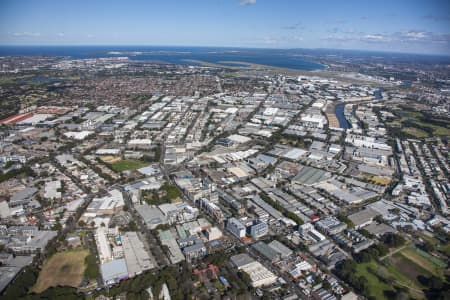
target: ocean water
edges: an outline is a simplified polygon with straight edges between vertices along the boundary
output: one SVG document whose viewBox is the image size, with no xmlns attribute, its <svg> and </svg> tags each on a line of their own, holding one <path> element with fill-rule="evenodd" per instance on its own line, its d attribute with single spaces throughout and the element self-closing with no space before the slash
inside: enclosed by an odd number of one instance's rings
<svg viewBox="0 0 450 300">
<path fill-rule="evenodd" d="M 189 47 L 125 46 L 0 46 L 0 56 L 15 55 L 33 55 L 56 56 L 62 56 L 74 58 L 90 58 L 111 57 L 126 56 L 133 60 L 145 60 L 165 63 L 178 64 L 186 64 L 193 65 L 194 63 L 186 60 L 197 60 L 212 63 L 221 64 L 225 66 L 245 66 L 245 63 L 251 63 L 291 69 L 306 70 L 318 70 L 326 68 L 326 66 L 310 60 L 295 52 L 285 50 L 263 49 L 224 48 L 210 47 Z"/>
</svg>

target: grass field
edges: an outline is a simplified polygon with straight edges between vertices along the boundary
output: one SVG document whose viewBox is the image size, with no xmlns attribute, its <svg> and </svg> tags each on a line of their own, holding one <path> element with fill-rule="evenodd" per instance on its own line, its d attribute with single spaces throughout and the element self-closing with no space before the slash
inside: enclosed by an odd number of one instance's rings
<svg viewBox="0 0 450 300">
<path fill-rule="evenodd" d="M 368 282 L 368 296 L 372 296 L 377 299 L 386 299 L 385 292 L 395 292 L 395 288 L 399 287 L 408 289 L 410 296 L 415 299 L 425 299 L 425 295 L 423 292 L 426 288 L 419 280 L 419 276 L 429 277 L 433 275 L 440 277 L 444 277 L 446 263 L 427 253 L 413 246 L 408 246 L 389 257 L 381 263 L 373 260 L 367 263 L 361 263 L 357 265 L 356 271 L 356 275 L 364 277 Z"/>
<path fill-rule="evenodd" d="M 424 297 L 423 292 L 424 288 L 416 278 L 412 278 L 406 274 L 402 273 L 398 267 L 391 263 L 391 261 L 396 259 L 391 257 L 388 264 L 386 266 L 387 271 L 388 271 L 391 278 L 399 285 L 403 287 L 407 287 L 411 296 L 415 299 L 423 299 Z"/>
<path fill-rule="evenodd" d="M 412 125 L 413 127 L 406 127 L 402 130 L 406 133 L 416 136 L 418 138 L 424 137 L 428 137 L 429 134 L 419 128 L 414 127 L 414 123 L 419 127 L 424 127 L 429 128 L 433 131 L 433 135 L 450 136 L 450 124 L 446 120 L 439 120 L 443 122 L 447 122 L 449 126 L 442 126 L 430 123 L 424 122 L 420 119 L 424 116 L 421 112 L 415 111 L 411 111 L 407 110 L 401 112 L 402 117 L 400 121 L 402 123 L 407 121 L 413 123 L 407 123 Z"/>
<path fill-rule="evenodd" d="M 357 264 L 357 276 L 362 276 L 368 280 L 369 290 L 369 294 L 377 299 L 386 299 L 386 296 L 384 295 L 384 291 L 394 291 L 392 287 L 386 283 L 380 280 L 371 270 L 375 270 L 375 271 L 379 270 L 380 266 L 376 261 L 370 261 L 372 262 Z"/>
<path fill-rule="evenodd" d="M 448 245 L 443 245 L 438 247 L 438 250 L 446 254 L 446 255 L 450 257 L 450 244 L 446 244 Z"/>
<path fill-rule="evenodd" d="M 141 168 L 148 165 L 148 163 L 140 161 L 134 160 L 124 159 L 126 160 L 121 160 L 110 164 L 112 169 L 117 172 L 120 172 L 128 170 L 133 170 Z"/>
<path fill-rule="evenodd" d="M 407 134 L 411 135 L 417 138 L 424 138 L 429 137 L 428 133 L 420 129 L 412 127 L 406 127 L 402 129 L 403 132 Z"/>
<path fill-rule="evenodd" d="M 420 276 L 429 277 L 432 275 L 443 277 L 446 264 L 442 261 L 427 253 L 413 246 L 409 246 L 397 253 L 396 253 L 383 262 L 386 270 L 384 278 L 391 278 L 395 284 L 403 287 L 407 287 L 411 296 L 416 299 L 421 299 L 425 297 L 422 291 L 426 288 L 419 282 L 418 277 Z"/>
<path fill-rule="evenodd" d="M 33 291 L 38 293 L 43 291 L 52 286 L 68 286 L 77 287 L 81 282 L 84 276 L 85 264 L 85 258 L 89 253 L 87 249 L 82 249 L 80 250 L 74 250 L 57 253 L 45 262 L 40 273 L 37 281 L 33 289 Z"/>
<path fill-rule="evenodd" d="M 408 247 L 403 250 L 399 253 L 429 272 L 437 276 L 443 276 L 444 268 L 447 266 L 444 262 L 425 252 L 417 248 L 413 247 Z"/>
</svg>

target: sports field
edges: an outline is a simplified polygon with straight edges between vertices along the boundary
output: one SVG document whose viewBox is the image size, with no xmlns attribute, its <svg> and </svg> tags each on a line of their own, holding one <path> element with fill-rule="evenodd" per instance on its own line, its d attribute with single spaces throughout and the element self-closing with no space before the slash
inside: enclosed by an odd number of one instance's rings
<svg viewBox="0 0 450 300">
<path fill-rule="evenodd" d="M 68 286 L 77 287 L 81 282 L 84 276 L 85 264 L 85 259 L 89 252 L 86 248 L 79 250 L 74 250 L 57 253 L 45 262 L 40 273 L 37 281 L 33 289 L 34 292 L 39 293 L 53 286 Z"/>
<path fill-rule="evenodd" d="M 418 299 L 424 298 L 424 294 L 420 291 L 425 288 L 418 279 L 419 276 L 429 277 L 432 275 L 440 277 L 444 277 L 445 263 L 425 252 L 412 246 L 410 246 L 393 255 L 383 262 L 384 263 L 395 283 L 403 287 L 408 287 L 411 296 Z"/>
<path fill-rule="evenodd" d="M 406 127 L 402 129 L 402 131 L 417 138 L 424 138 L 429 137 L 428 133 L 423 130 L 417 128 L 411 127 Z"/>
<path fill-rule="evenodd" d="M 413 247 L 408 247 L 398 253 L 408 260 L 419 267 L 432 274 L 436 276 L 443 277 L 446 264 L 440 260 L 429 254 L 417 248 Z"/>
<path fill-rule="evenodd" d="M 111 164 L 111 167 L 114 171 L 119 172 L 125 171 L 128 170 L 134 170 L 148 165 L 148 163 L 140 161 L 127 159 L 123 160 L 117 161 Z"/>
</svg>

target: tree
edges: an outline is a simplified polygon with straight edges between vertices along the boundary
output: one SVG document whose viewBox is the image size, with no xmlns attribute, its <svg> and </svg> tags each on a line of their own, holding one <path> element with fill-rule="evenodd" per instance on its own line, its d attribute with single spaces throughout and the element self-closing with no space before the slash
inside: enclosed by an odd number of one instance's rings
<svg viewBox="0 0 450 300">
<path fill-rule="evenodd" d="M 388 247 L 394 248 L 399 247 L 405 244 L 405 240 L 401 235 L 393 233 L 388 233 L 384 235 L 383 236 L 381 239 Z"/>
<path fill-rule="evenodd" d="M 388 254 L 389 250 L 387 246 L 386 245 L 382 243 L 378 243 L 375 247 L 377 250 L 380 256 L 386 256 L 384 255 Z"/>
<path fill-rule="evenodd" d="M 427 240 L 426 239 L 422 245 L 423 250 L 426 250 L 424 251 L 431 253 L 429 252 L 434 252 L 435 250 L 436 249 L 434 244 Z"/>
<path fill-rule="evenodd" d="M 78 225 L 81 227 L 87 226 L 86 225 L 85 221 L 81 220 L 78 222 Z"/>
<path fill-rule="evenodd" d="M 99 275 L 98 268 L 96 263 L 96 259 L 94 255 L 90 254 L 85 258 L 85 267 L 86 265 L 85 271 L 84 273 L 86 277 L 90 279 L 94 279 L 98 277 Z"/>
<path fill-rule="evenodd" d="M 434 275 L 430 277 L 428 281 L 428 285 L 430 288 L 431 289 L 435 290 L 442 289 L 443 285 L 443 283 L 442 279 Z"/>
<path fill-rule="evenodd" d="M 340 221 L 345 223 L 350 228 L 354 228 L 354 223 L 346 216 L 340 214 L 338 215 L 337 216 L 337 217 Z"/>
</svg>

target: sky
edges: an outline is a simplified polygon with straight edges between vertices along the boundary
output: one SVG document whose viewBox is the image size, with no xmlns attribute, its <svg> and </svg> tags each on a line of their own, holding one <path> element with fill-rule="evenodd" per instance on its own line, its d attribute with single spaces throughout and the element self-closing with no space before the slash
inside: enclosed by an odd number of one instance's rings
<svg viewBox="0 0 450 300">
<path fill-rule="evenodd" d="M 450 55 L 450 0 L 424 0 L 316 0 L 312 1 L 302 0 L 119 0 L 0 0 L 0 45 L 144 45 L 167 46 L 212 46 L 274 48 L 319 48 L 373 50 L 413 53 Z"/>
</svg>

